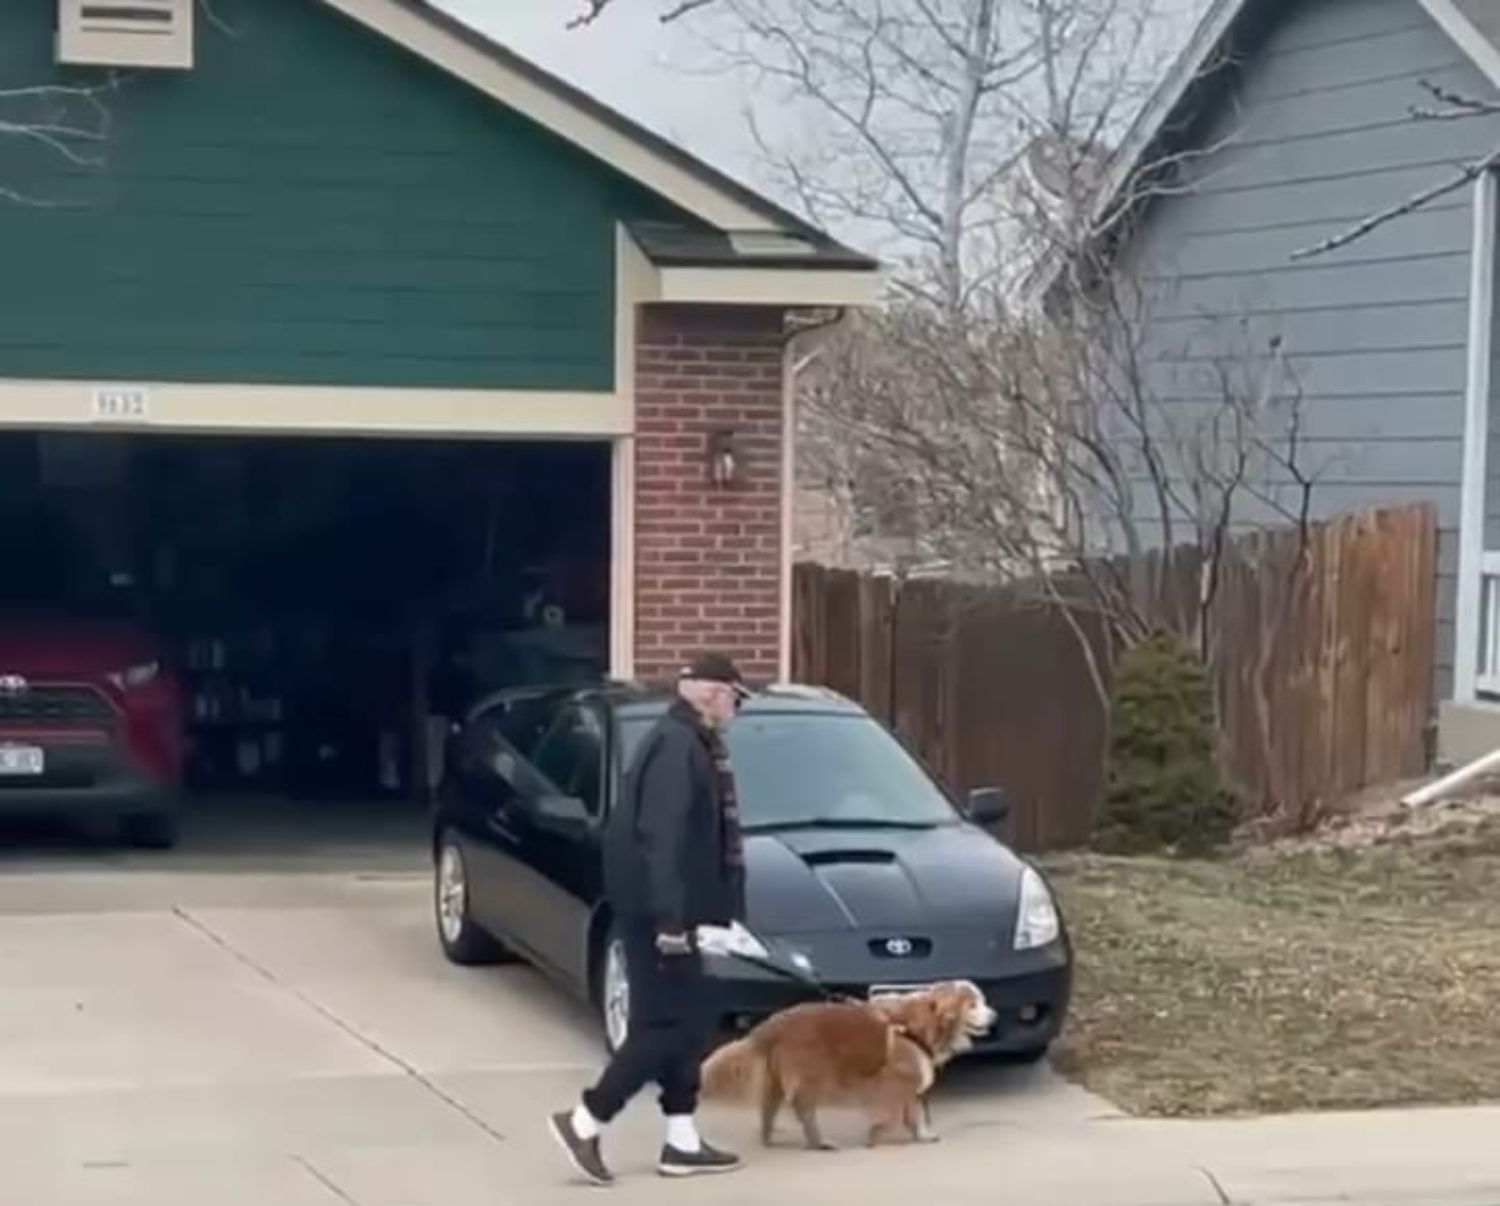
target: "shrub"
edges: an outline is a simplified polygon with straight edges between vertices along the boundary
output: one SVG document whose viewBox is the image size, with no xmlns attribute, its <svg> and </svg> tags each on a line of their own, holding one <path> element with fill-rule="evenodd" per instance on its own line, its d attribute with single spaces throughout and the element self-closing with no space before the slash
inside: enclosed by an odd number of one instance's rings
<svg viewBox="0 0 1500 1206">
<path fill-rule="evenodd" d="M 1124 652 L 1116 669 L 1104 800 L 1095 843 L 1101 848 L 1127 854 L 1166 850 L 1184 854 L 1206 854 L 1226 844 L 1238 820 L 1236 803 L 1223 778 L 1217 754 L 1217 735 L 1211 686 L 1200 661 L 1175 635 L 1157 634 Z"/>
</svg>

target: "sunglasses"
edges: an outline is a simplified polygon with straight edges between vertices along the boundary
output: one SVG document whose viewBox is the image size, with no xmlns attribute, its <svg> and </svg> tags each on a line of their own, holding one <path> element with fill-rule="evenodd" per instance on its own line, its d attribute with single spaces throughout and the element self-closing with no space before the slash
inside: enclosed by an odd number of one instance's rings
<svg viewBox="0 0 1500 1206">
<path fill-rule="evenodd" d="M 720 683 L 721 688 L 730 693 L 733 709 L 738 712 L 742 709 L 748 697 L 748 693 L 743 687 L 733 683 Z"/>
</svg>

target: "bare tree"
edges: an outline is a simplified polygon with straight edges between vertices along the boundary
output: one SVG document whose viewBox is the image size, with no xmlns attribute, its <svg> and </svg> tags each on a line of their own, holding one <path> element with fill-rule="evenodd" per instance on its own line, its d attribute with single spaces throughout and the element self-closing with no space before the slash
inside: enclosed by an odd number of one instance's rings
<svg viewBox="0 0 1500 1206">
<path fill-rule="evenodd" d="M 702 26 L 713 70 L 733 69 L 752 85 L 758 101 L 750 110 L 769 176 L 818 223 L 849 233 L 893 261 L 897 288 L 951 315 L 986 305 L 1011 286 L 1017 263 L 1024 170 L 1036 147 L 1097 163 L 1102 147 L 1134 113 L 1161 57 L 1158 0 L 912 0 L 894 5 L 861 0 L 718 0 L 713 21 Z M 796 125 L 795 138 L 785 138 L 765 119 L 772 114 Z"/>
<path fill-rule="evenodd" d="M 1422 122 L 1487 119 L 1498 129 L 1495 147 L 1477 158 L 1461 164 L 1411 195 L 1375 211 L 1348 227 L 1323 240 L 1299 249 L 1292 254 L 1292 260 L 1300 260 L 1328 253 L 1357 241 L 1388 223 L 1417 212 L 1444 196 L 1468 185 L 1486 173 L 1500 168 L 1500 101 L 1480 99 L 1461 94 L 1424 80 L 1419 85 L 1428 94 L 1431 103 L 1411 106 L 1410 115 L 1413 121 Z"/>
<path fill-rule="evenodd" d="M 615 5 L 616 0 L 582 0 L 582 5 L 568 21 L 569 28 L 578 28 L 593 24 L 603 15 L 605 11 Z M 718 2 L 718 0 L 674 0 L 658 10 L 659 20 L 664 23 L 671 23 L 697 10 L 706 8 Z"/>
<path fill-rule="evenodd" d="M 802 393 L 802 424 L 815 446 L 840 450 L 820 467 L 858 504 L 898 509 L 920 557 L 943 562 L 955 572 L 1011 582 L 1035 601 L 1059 607 L 1072 620 L 1091 615 L 1099 624 L 1075 626 L 1102 704 L 1107 700 L 1110 648 L 1098 648 L 1099 627 L 1127 645 L 1165 626 L 1194 644 L 1211 668 L 1217 657 L 1210 620 L 1235 533 L 1249 524 L 1307 527 L 1316 468 L 1306 464 L 1301 437 L 1300 390 L 1288 352 L 1278 339 L 1260 347 L 1235 342 L 1233 330 L 1214 334 L 1220 353 L 1193 366 L 1192 404 L 1178 401 L 1179 386 L 1163 379 L 1147 345 L 1152 329 L 1145 297 L 1120 274 L 1099 285 L 1062 320 L 990 314 L 962 327 L 916 304 L 899 306 L 883 319 L 864 320 L 842 335 Z M 884 488 L 863 499 L 851 466 L 882 466 Z"/>
<path fill-rule="evenodd" d="M 104 96 L 115 88 L 114 80 L 95 87 L 48 85 L 0 87 L 0 148 L 30 146 L 77 166 L 97 166 L 101 149 L 109 130 L 109 113 Z M 0 200 L 27 205 L 48 205 L 51 199 L 0 179 Z"/>
<path fill-rule="evenodd" d="M 905 349 L 918 329 L 927 346 L 962 349 L 964 362 L 978 367 L 1010 333 L 1009 298 L 1041 256 L 1096 244 L 1099 230 L 1091 208 L 1109 146 L 1137 111 L 1169 48 L 1158 32 L 1174 5 L 1153 0 L 916 0 L 894 5 L 869 0 L 718 0 L 704 33 L 713 70 L 735 69 L 754 86 L 761 112 L 795 113 L 796 137 L 778 140 L 779 129 L 755 121 L 767 171 L 812 219 L 876 248 L 892 263 L 897 303 L 889 318 L 863 321 L 864 338 L 840 341 L 829 353 L 838 363 L 839 393 L 875 396 L 909 385 L 898 356 L 881 349 Z M 805 406 L 798 467 L 803 485 L 832 494 L 856 531 L 903 546 L 907 557 L 924 561 L 936 536 L 905 501 L 911 484 L 892 447 L 844 440 L 833 408 L 814 399 Z M 1007 403 L 992 372 L 974 371 L 959 386 L 974 415 L 988 409 L 993 429 Z M 1027 472 L 1026 458 L 1015 458 L 1013 473 Z"/>
</svg>

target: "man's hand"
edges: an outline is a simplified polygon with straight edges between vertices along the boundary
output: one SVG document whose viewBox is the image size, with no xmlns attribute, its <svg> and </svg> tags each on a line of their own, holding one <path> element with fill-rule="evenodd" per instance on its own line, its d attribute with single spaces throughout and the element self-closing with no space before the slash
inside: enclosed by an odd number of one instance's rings
<svg viewBox="0 0 1500 1206">
<path fill-rule="evenodd" d="M 659 952 L 665 955 L 680 955 L 691 954 L 692 946 L 689 936 L 685 933 L 668 934 L 663 933 L 656 936 L 656 945 Z"/>
</svg>

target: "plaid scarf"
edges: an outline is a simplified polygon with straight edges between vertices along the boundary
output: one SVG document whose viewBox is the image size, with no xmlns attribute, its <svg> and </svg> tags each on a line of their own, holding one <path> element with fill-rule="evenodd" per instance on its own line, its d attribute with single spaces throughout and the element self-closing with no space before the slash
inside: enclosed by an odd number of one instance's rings
<svg viewBox="0 0 1500 1206">
<path fill-rule="evenodd" d="M 742 875 L 744 864 L 744 846 L 737 792 L 726 743 L 718 730 L 708 725 L 700 725 L 700 732 L 714 764 L 721 815 L 722 853 L 725 868 L 734 876 Z"/>
</svg>

